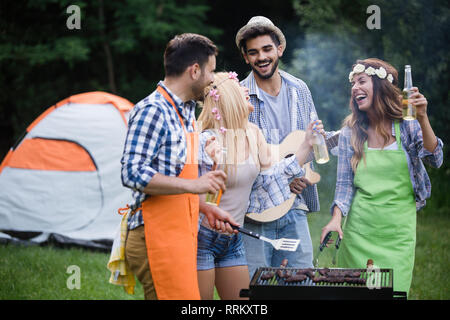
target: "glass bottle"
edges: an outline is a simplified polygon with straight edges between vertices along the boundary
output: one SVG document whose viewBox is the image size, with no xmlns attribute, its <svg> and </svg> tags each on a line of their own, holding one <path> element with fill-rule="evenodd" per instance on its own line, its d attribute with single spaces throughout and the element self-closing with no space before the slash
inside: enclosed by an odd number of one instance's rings
<svg viewBox="0 0 450 320">
<path fill-rule="evenodd" d="M 315 132 L 313 132 L 313 148 L 315 159 L 318 164 L 323 164 L 328 162 L 329 160 L 329 156 L 328 151 L 325 140 L 322 134 Z"/>
<path fill-rule="evenodd" d="M 221 189 L 214 193 L 207 192 L 205 202 L 208 204 L 217 206 L 220 204 L 220 200 L 223 192 Z M 222 148 L 221 150 L 220 159 L 219 163 L 214 163 L 213 168 L 213 170 L 224 170 L 225 165 L 227 157 L 227 148 Z"/>
<path fill-rule="evenodd" d="M 406 120 L 415 120 L 416 118 L 416 107 L 411 104 L 410 101 L 410 97 L 412 92 L 411 89 L 413 85 L 412 83 L 412 79 L 411 66 L 409 65 L 405 65 L 405 69 L 404 88 L 402 92 L 402 104 L 403 112 L 402 110 L 403 119 Z"/>
</svg>

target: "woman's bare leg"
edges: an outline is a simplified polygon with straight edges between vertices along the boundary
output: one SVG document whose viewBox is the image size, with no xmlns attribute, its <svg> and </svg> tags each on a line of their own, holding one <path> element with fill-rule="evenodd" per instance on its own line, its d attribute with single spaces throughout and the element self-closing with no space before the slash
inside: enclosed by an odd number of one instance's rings
<svg viewBox="0 0 450 320">
<path fill-rule="evenodd" d="M 213 269 L 198 271 L 197 270 L 199 287 L 201 298 L 203 300 L 213 300 L 214 296 L 215 271 L 214 267 Z"/>
<path fill-rule="evenodd" d="M 215 269 L 216 275 L 216 287 L 219 294 L 222 300 L 236 300 L 240 299 L 245 300 L 248 298 L 240 298 L 239 293 L 241 289 L 248 289 L 250 280 L 249 279 L 248 267 L 246 266 L 240 266 L 217 268 Z"/>
</svg>

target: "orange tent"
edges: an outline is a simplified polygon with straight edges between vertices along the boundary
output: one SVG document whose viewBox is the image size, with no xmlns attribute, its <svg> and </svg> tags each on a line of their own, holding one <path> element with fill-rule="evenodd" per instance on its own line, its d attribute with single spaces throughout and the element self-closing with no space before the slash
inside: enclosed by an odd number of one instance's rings
<svg viewBox="0 0 450 320">
<path fill-rule="evenodd" d="M 124 98 L 104 92 L 89 92 L 72 96 L 57 103 L 49 108 L 28 126 L 22 139 L 12 147 L 0 165 L 0 230 L 16 236 L 33 234 L 39 236 L 32 239 L 39 242 L 46 241 L 50 237 L 59 239 L 63 242 L 78 242 L 94 244 L 105 240 L 109 243 L 114 238 L 115 229 L 121 221 L 116 209 L 131 201 L 131 191 L 123 186 L 120 179 L 120 160 L 126 135 L 128 114 L 134 105 Z"/>
</svg>

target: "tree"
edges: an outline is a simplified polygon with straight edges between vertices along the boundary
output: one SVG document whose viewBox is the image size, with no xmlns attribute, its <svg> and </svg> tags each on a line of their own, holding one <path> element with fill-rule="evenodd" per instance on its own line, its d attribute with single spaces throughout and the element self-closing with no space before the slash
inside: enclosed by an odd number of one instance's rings
<svg viewBox="0 0 450 320">
<path fill-rule="evenodd" d="M 0 15 L 0 86 L 2 93 L 0 97 L 0 124 L 3 134 L 0 140 L 0 157 L 3 158 L 7 151 L 36 117 L 52 104 L 71 95 L 82 92 L 99 90 L 114 93 L 136 102 L 152 92 L 157 82 L 163 77 L 163 54 L 167 41 L 177 34 L 185 32 L 201 33 L 213 39 L 218 37 L 221 33 L 219 29 L 206 24 L 206 16 L 210 7 L 206 0 L 183 1 L 179 0 L 157 0 L 95 1 L 43 0 L 23 1 L 1 1 Z M 65 10 L 72 5 L 79 6 L 81 15 L 81 29 L 71 29 L 67 28 L 67 19 L 71 16 Z"/>
</svg>

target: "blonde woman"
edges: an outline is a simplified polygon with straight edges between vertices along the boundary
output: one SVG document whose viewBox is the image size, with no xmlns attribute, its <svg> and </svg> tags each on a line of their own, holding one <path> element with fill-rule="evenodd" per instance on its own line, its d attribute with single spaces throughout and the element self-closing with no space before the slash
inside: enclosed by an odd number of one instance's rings
<svg viewBox="0 0 450 320">
<path fill-rule="evenodd" d="M 203 131 L 200 135 L 200 149 L 203 153 L 199 159 L 205 159 L 199 165 L 199 175 L 211 170 L 214 162 L 219 163 L 222 146 L 227 149 L 224 171 L 227 175 L 226 190 L 222 195 L 219 207 L 231 214 L 235 221 L 242 225 L 247 207 L 250 193 L 254 182 L 266 173 L 272 175 L 300 176 L 304 173 L 301 166 L 312 149 L 311 140 L 313 129 L 324 134 L 321 120 L 313 121 L 308 128 L 305 141 L 299 146 L 296 154 L 279 162 L 276 158 L 271 156 L 270 149 L 262 133 L 258 127 L 247 120 L 249 113 L 253 111 L 253 106 L 249 103 L 246 89 L 240 86 L 236 74 L 232 72 L 222 72 L 215 75 L 214 83 L 210 87 L 206 88 L 203 109 L 198 119 L 198 123 Z M 228 234 L 215 231 L 200 214 L 198 241 L 197 266 L 200 292 L 202 299 L 213 299 L 215 285 L 222 300 L 239 299 L 239 291 L 244 288 L 248 288 L 249 276 L 243 243 L 241 234 Z"/>
<path fill-rule="evenodd" d="M 351 86 L 350 108 L 352 112 L 345 120 L 339 141 L 339 154 L 335 198 L 331 208 L 333 216 L 328 224 L 322 229 L 321 242 L 329 231 L 337 231 L 343 240 L 339 250 L 338 263 L 339 267 L 356 268 L 365 268 L 369 257 L 379 268 L 394 268 L 394 290 L 409 292 L 414 264 L 416 233 L 416 211 L 425 206 L 425 200 L 430 196 L 431 184 L 423 163 L 439 168 L 443 160 L 442 141 L 435 136 L 427 116 L 427 99 L 414 87 L 410 102 L 417 107 L 417 120 L 403 121 L 397 70 L 391 64 L 378 59 L 357 60 L 349 75 Z M 341 229 L 342 216 L 349 216 L 345 226 Z"/>
</svg>

